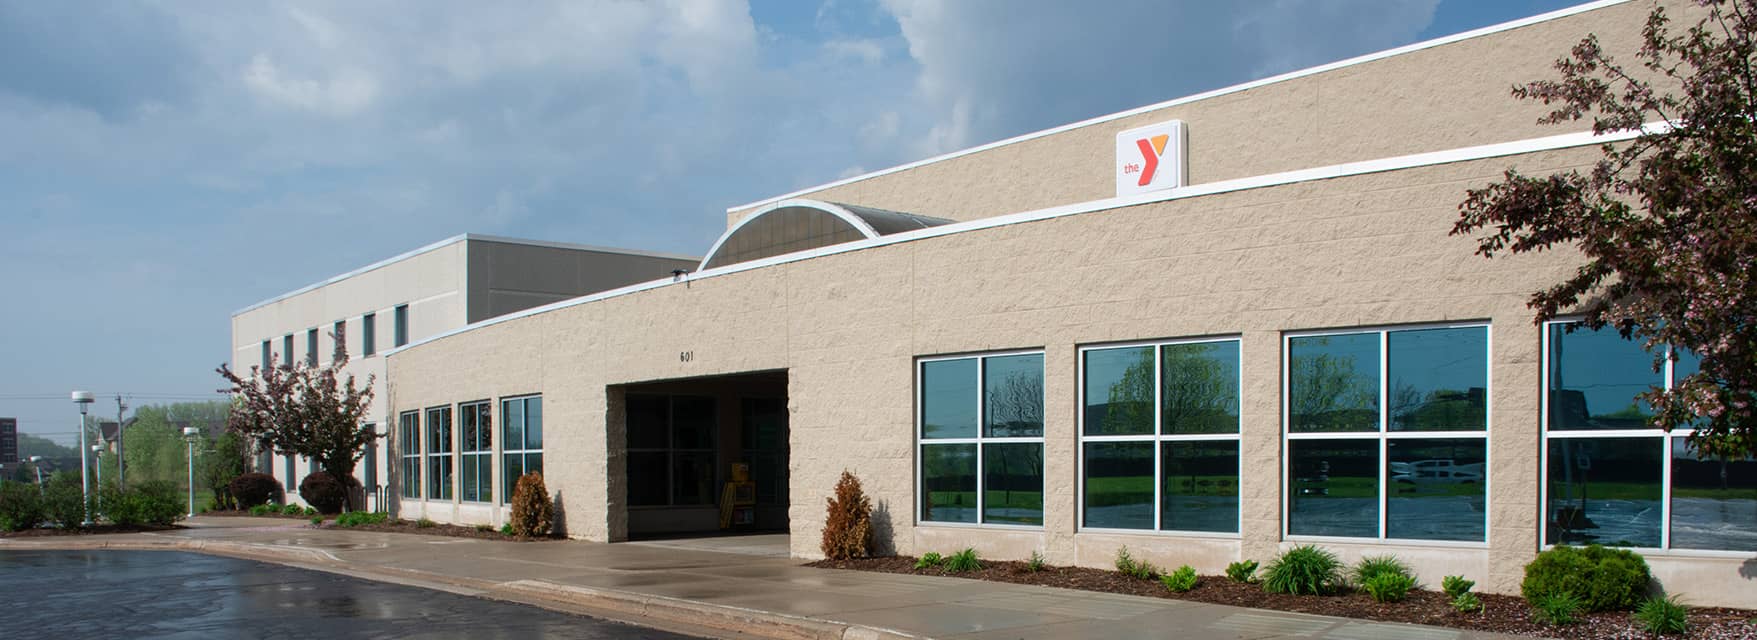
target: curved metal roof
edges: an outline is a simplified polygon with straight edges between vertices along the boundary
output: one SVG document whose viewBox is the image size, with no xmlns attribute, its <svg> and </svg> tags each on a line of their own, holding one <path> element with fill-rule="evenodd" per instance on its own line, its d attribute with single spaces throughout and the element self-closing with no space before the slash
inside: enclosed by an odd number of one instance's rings
<svg viewBox="0 0 1757 640">
<path fill-rule="evenodd" d="M 706 269 L 847 242 L 948 224 L 954 221 L 863 206 L 834 203 L 808 199 L 793 199 L 772 204 L 741 219 L 721 236 L 702 260 L 699 269 Z"/>
</svg>

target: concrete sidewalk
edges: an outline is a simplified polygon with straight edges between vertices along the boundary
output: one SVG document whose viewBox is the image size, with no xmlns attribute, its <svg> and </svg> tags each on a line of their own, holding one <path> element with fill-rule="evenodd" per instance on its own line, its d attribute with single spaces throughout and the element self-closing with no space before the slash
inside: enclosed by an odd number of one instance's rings
<svg viewBox="0 0 1757 640">
<path fill-rule="evenodd" d="M 1461 640 L 1511 637 L 1442 628 L 1372 622 L 1171 600 L 936 577 L 807 568 L 796 560 L 644 544 L 607 544 L 572 541 L 522 543 L 390 533 L 314 529 L 294 520 L 220 517 L 197 518 L 180 531 L 79 537 L 0 539 L 0 552 L 10 549 L 77 549 L 110 548 L 183 550 L 241 557 L 590 614 L 673 631 L 718 637 L 832 638 L 1079 638 L 1083 639 L 1169 637 L 1196 639 L 1322 638 L 1329 640 Z"/>
</svg>

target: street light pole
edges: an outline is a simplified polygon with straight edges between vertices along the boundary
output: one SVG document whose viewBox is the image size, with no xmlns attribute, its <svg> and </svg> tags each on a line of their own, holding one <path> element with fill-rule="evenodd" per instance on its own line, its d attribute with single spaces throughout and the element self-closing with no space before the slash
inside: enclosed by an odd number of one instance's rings
<svg viewBox="0 0 1757 640">
<path fill-rule="evenodd" d="M 95 484 L 99 486 L 98 505 L 101 514 L 102 469 L 101 456 L 102 444 L 92 444 L 91 449 L 93 460 L 93 466 L 95 478 Z"/>
<path fill-rule="evenodd" d="M 86 427 L 85 420 L 89 406 L 95 399 L 91 392 L 76 390 L 71 393 L 71 400 L 78 406 L 80 414 L 79 437 L 79 452 L 81 456 L 82 486 L 82 498 L 85 515 L 83 526 L 90 526 L 92 523 L 90 511 L 90 479 L 88 469 L 86 434 Z"/>
<path fill-rule="evenodd" d="M 194 493 L 193 470 L 194 444 L 198 437 L 199 431 L 198 427 L 184 427 L 183 433 L 188 444 L 188 509 L 187 518 L 194 518 Z"/>
<path fill-rule="evenodd" d="M 32 455 L 29 459 L 35 470 L 38 485 L 40 494 L 44 491 L 41 469 L 41 464 L 44 459 L 43 456 L 37 455 Z"/>
</svg>

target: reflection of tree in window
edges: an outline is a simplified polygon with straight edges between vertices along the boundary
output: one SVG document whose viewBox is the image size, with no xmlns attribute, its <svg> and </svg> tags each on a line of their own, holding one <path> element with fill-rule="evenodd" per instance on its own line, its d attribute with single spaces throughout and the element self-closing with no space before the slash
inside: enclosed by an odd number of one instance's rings
<svg viewBox="0 0 1757 640">
<path fill-rule="evenodd" d="M 989 429 L 988 437 L 1029 437 L 1041 435 L 1044 394 L 1041 374 L 1034 375 L 1026 372 L 1008 373 L 999 385 L 990 385 L 986 410 Z"/>
<path fill-rule="evenodd" d="M 1122 378 L 1110 386 L 1102 432 L 1104 434 L 1119 434 L 1150 431 L 1150 429 L 1137 429 L 1136 425 L 1151 425 L 1153 417 L 1153 355 L 1151 349 L 1141 349 L 1139 358 L 1125 369 Z"/>
<path fill-rule="evenodd" d="M 1363 427 L 1375 428 L 1377 423 L 1376 388 L 1371 379 L 1357 372 L 1356 356 L 1329 353 L 1293 357 L 1290 367 L 1290 410 L 1292 426 L 1295 431 L 1330 431 L 1353 430 Z M 1314 338 L 1318 345 L 1326 345 L 1329 338 Z"/>
<path fill-rule="evenodd" d="M 1226 365 L 1232 361 L 1217 359 L 1218 345 L 1211 344 L 1168 345 L 1162 350 L 1161 397 L 1161 417 L 1166 433 L 1215 433 L 1236 432 L 1238 423 L 1237 372 Z"/>
</svg>

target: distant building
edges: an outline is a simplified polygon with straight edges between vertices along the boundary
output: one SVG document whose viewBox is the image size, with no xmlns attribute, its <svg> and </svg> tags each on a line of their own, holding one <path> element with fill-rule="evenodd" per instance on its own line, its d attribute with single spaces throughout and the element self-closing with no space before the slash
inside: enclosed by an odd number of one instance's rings
<svg viewBox="0 0 1757 640">
<path fill-rule="evenodd" d="M 17 418 L 0 418 L 0 464 L 10 465 L 18 462 Z"/>
</svg>

